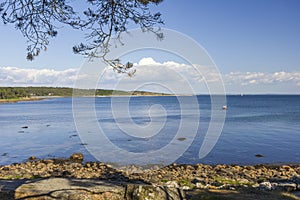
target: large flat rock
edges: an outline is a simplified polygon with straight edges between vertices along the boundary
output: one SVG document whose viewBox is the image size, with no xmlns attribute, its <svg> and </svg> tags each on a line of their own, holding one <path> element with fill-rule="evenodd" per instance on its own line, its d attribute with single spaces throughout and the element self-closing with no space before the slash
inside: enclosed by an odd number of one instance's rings
<svg viewBox="0 0 300 200">
<path fill-rule="evenodd" d="M 159 186 L 156 187 L 151 185 L 113 182 L 97 180 L 85 179 L 50 178 L 46 179 L 22 180 L 0 180 L 0 199 L 41 199 L 63 199 L 86 200 L 90 199 L 105 200 L 134 199 L 163 200 L 170 198 L 175 199 L 183 199 L 182 193 L 180 190 L 173 188 L 166 188 Z"/>
</svg>

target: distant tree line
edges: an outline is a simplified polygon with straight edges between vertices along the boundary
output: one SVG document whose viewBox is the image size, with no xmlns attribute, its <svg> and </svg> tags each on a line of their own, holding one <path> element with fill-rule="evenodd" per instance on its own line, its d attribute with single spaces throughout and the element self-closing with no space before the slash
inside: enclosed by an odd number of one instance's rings
<svg viewBox="0 0 300 200">
<path fill-rule="evenodd" d="M 61 87 L 0 87 L 0 99 L 11 99 L 26 98 L 40 96 L 72 96 L 73 92 L 73 88 Z M 159 93 L 154 93 L 143 91 L 133 91 L 135 92 L 127 91 L 113 90 L 97 89 L 96 91 L 92 90 L 88 91 L 88 90 L 81 89 L 83 90 L 77 90 L 76 94 L 80 94 L 82 91 L 82 95 L 87 94 L 87 90 L 89 94 L 94 94 L 97 96 L 101 96 L 120 95 L 146 95 L 157 94 Z"/>
<path fill-rule="evenodd" d="M 4 87 L 6 88 L 1 87 L 0 90 L 0 99 L 11 99 L 15 98 L 28 97 L 30 96 L 28 92 L 27 94 L 27 91 L 15 88 L 9 87 Z"/>
<path fill-rule="evenodd" d="M 72 89 L 70 88 L 66 88 L 38 87 L 0 87 L 0 99 L 8 99 L 23 98 L 35 96 L 57 96 L 72 95 Z"/>
</svg>

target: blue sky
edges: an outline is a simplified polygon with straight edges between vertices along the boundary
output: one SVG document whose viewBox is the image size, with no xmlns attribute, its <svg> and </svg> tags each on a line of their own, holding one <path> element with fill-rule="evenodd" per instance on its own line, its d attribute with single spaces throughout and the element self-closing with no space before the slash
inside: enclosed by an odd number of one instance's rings
<svg viewBox="0 0 300 200">
<path fill-rule="evenodd" d="M 219 67 L 221 71 L 226 72 L 240 70 L 245 71 L 254 71 L 289 70 L 293 71 L 299 70 L 300 62 L 300 1 L 296 0 L 214 0 L 192 1 L 192 3 L 187 3 L 187 1 L 176 0 L 171 3 L 166 1 L 161 5 L 162 13 L 164 14 L 167 27 L 181 31 L 190 36 L 204 46 L 215 61 Z"/>
<path fill-rule="evenodd" d="M 180 0 L 165 0 L 158 6 L 152 6 L 154 11 L 160 11 L 165 22 L 163 27 L 176 30 L 191 37 L 206 49 L 218 67 L 225 80 L 225 85 L 227 93 L 293 93 L 300 94 L 300 0 L 192 0 L 188 1 Z M 59 30 L 58 37 L 52 40 L 47 52 L 44 52 L 32 62 L 27 61 L 25 57 L 26 41 L 22 36 L 20 32 L 16 31 L 12 25 L 1 25 L 0 30 L 1 36 L 0 40 L 1 46 L 0 75 L 1 85 L 22 85 L 31 84 L 31 80 L 16 81 L 14 77 L 21 77 L 10 73 L 17 73 L 21 70 L 30 77 L 30 73 L 38 74 L 40 70 L 47 69 L 53 71 L 52 85 L 59 86 L 55 74 L 61 73 L 70 76 L 68 69 L 78 69 L 85 60 L 82 56 L 73 54 L 71 49 L 73 45 L 83 41 L 85 35 L 81 32 L 72 30 L 66 27 Z M 154 61 L 161 63 L 168 61 L 153 57 Z M 241 80 L 230 84 L 237 76 Z M 6 76 L 11 76 L 10 80 Z M 46 83 L 51 85 L 51 81 Z M 33 84 L 38 85 L 38 81 Z M 245 84 L 248 80 L 249 85 Z"/>
</svg>

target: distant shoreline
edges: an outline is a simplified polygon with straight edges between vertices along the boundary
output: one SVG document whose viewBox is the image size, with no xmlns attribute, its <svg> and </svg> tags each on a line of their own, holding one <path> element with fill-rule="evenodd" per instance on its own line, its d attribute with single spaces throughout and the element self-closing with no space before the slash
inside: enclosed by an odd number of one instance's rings
<svg viewBox="0 0 300 200">
<path fill-rule="evenodd" d="M 132 94 L 130 95 L 126 94 L 98 95 L 84 96 L 86 95 L 78 96 L 74 96 L 75 97 L 89 98 L 100 97 L 100 98 L 105 97 L 165 97 L 170 96 L 168 97 L 185 96 L 211 96 L 208 94 L 191 95 L 185 94 L 163 94 L 157 93 L 159 94 L 153 93 L 154 94 L 149 93 L 151 94 Z M 38 101 L 47 99 L 60 98 L 69 98 L 73 97 L 73 96 L 67 95 L 63 96 L 42 96 L 26 97 L 22 98 L 6 99 L 0 99 L 0 104 L 7 103 L 13 103 L 31 101 Z M 260 94 L 256 95 L 257 94 L 246 94 L 243 96 L 254 96 L 252 95 L 259 96 L 268 96 L 279 95 L 277 94 L 268 94 L 264 95 Z M 297 94 L 283 94 L 281 95 L 288 96 L 300 96 Z M 239 96 L 241 95 L 229 94 L 225 96 Z"/>
<path fill-rule="evenodd" d="M 36 101 L 48 99 L 59 98 L 69 98 L 73 96 L 38 96 L 37 97 L 15 98 L 17 99 L 0 99 L 0 104 L 3 103 L 13 103 L 31 101 Z M 183 95 L 161 94 L 163 95 L 157 94 L 144 94 L 146 95 L 140 94 L 136 94 L 138 95 L 104 95 L 86 96 L 75 96 L 78 97 L 90 98 L 97 97 L 152 97 L 169 96 L 189 96 L 187 95 Z"/>
<path fill-rule="evenodd" d="M 3 103 L 14 103 L 21 102 L 32 101 L 36 101 L 43 100 L 48 98 L 50 97 L 27 97 L 29 98 L 24 98 L 8 99 L 0 99 L 0 104 Z"/>
<path fill-rule="evenodd" d="M 156 96 L 168 96 L 171 94 L 160 93 L 156 92 L 142 91 L 124 91 L 120 90 L 98 89 L 79 89 L 63 87 L 62 88 L 58 87 L 0 87 L 0 102 L 11 103 L 22 101 L 26 101 L 39 100 L 40 96 L 42 99 L 47 98 L 80 96 L 93 96 L 91 97 L 100 96 Z"/>
<path fill-rule="evenodd" d="M 73 96 L 75 97 L 89 98 L 99 97 L 103 98 L 101 97 L 163 97 L 190 96 L 209 96 L 209 94 L 196 95 L 180 94 L 134 94 L 130 95 L 124 94 L 118 95 L 120 94 L 117 94 L 113 95 L 100 95 L 84 96 L 86 95 L 79 96 Z M 38 101 L 47 99 L 62 98 L 69 98 L 74 97 L 72 96 L 67 95 L 65 96 L 41 96 L 29 97 L 10 99 L 0 99 L 0 104 L 7 103 L 13 103 L 31 101 Z M 247 94 L 243 96 L 271 96 L 275 94 L 260 95 L 262 94 L 260 94 L 256 95 L 256 94 Z M 298 94 L 282 94 L 285 96 L 298 96 Z M 230 95 L 225 95 L 228 96 L 239 96 L 241 95 L 228 94 Z"/>
</svg>

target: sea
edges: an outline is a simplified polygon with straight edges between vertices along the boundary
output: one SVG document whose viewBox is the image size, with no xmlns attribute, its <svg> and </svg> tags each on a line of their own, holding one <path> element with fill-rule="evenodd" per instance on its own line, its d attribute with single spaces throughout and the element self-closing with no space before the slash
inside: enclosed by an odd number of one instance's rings
<svg viewBox="0 0 300 200">
<path fill-rule="evenodd" d="M 221 104 L 215 106 L 210 95 L 201 95 L 197 96 L 143 96 L 121 97 L 50 98 L 38 101 L 32 101 L 0 104 L 0 165 L 3 165 L 26 161 L 29 157 L 34 156 L 41 159 L 56 158 L 68 158 L 72 153 L 79 152 L 84 154 L 84 162 L 97 161 L 124 164 L 168 164 L 172 162 L 188 164 L 204 163 L 209 164 L 267 164 L 300 163 L 300 95 L 229 95 L 225 97 L 227 109 L 223 109 Z M 200 156 L 199 152 L 204 149 L 205 153 Z"/>
</svg>

